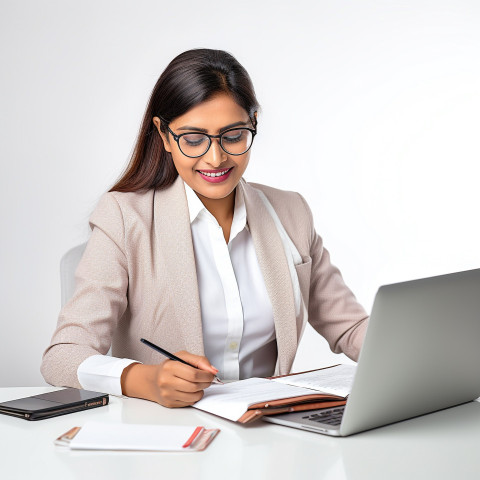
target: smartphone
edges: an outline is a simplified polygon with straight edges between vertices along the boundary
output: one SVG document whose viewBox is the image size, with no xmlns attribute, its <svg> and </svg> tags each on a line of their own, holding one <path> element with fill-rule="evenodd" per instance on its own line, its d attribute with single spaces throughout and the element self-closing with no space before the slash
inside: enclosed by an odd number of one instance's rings
<svg viewBox="0 0 480 480">
<path fill-rule="evenodd" d="M 67 414 L 83 410 L 104 406 L 109 403 L 109 394 L 71 388 L 67 388 L 62 390 L 41 394 L 0 403 L 0 414 L 4 414 L 28 420 L 39 420 Z"/>
</svg>

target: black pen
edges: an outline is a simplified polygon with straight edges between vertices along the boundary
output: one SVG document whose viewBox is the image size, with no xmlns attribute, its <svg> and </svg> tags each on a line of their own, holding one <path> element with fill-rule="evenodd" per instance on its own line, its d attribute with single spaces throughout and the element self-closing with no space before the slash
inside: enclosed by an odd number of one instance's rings
<svg viewBox="0 0 480 480">
<path fill-rule="evenodd" d="M 190 366 L 194 368 L 199 368 L 189 363 L 169 352 L 147 340 L 141 337 L 140 341 L 146 345 L 160 353 L 165 356 L 171 360 L 178 361 L 186 365 Z M 215 376 L 212 382 L 213 383 L 219 384 L 223 384 L 223 382 L 216 376 Z"/>
</svg>

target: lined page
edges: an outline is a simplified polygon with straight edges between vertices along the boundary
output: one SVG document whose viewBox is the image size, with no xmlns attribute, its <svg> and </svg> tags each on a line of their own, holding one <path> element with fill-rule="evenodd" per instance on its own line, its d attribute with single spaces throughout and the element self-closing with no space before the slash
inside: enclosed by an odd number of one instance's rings
<svg viewBox="0 0 480 480">
<path fill-rule="evenodd" d="M 307 388 L 321 392 L 345 397 L 349 395 L 351 390 L 356 370 L 356 365 L 339 365 L 337 366 L 295 375 L 278 378 L 273 380 L 275 382 Z"/>
<path fill-rule="evenodd" d="M 309 389 L 284 384 L 261 378 L 249 378 L 251 379 L 242 380 L 221 385 L 214 384 L 204 390 L 204 397 L 192 406 L 207 412 L 212 413 L 231 420 L 236 421 L 247 411 L 249 406 L 261 402 L 265 402 L 278 399 L 287 398 L 305 395 L 311 395 L 317 393 Z"/>
</svg>

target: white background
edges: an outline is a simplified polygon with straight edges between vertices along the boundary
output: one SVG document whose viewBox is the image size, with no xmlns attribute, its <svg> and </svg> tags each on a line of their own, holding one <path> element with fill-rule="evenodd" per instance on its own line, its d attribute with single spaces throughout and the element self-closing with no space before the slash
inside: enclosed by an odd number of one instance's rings
<svg viewBox="0 0 480 480">
<path fill-rule="evenodd" d="M 262 108 L 259 127 L 245 179 L 303 193 L 313 211 L 317 229 L 346 281 L 368 311 L 380 284 L 480 267 L 478 212 L 478 191 L 480 112 L 480 3 L 473 1 L 305 1 L 110 1 L 94 0 L 70 1 L 2 0 L 0 20 L 1 204 L 0 267 L 1 275 L 0 386 L 43 385 L 39 369 L 42 352 L 48 345 L 60 308 L 59 261 L 64 252 L 88 238 L 88 218 L 101 194 L 110 188 L 127 163 L 149 95 L 160 73 L 176 55 L 188 49 L 202 47 L 224 49 L 233 54 L 250 73 Z M 322 337 L 307 329 L 295 367 L 314 368 L 346 359 L 332 354 Z"/>
</svg>

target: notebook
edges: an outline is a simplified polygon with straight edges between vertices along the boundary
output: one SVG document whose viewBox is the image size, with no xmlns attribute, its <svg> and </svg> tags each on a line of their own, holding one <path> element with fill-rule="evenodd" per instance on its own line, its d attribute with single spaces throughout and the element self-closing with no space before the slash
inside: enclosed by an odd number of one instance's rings
<svg viewBox="0 0 480 480">
<path fill-rule="evenodd" d="M 212 385 L 205 390 L 203 398 L 194 404 L 193 407 L 239 423 L 250 423 L 266 415 L 274 415 L 286 412 L 310 410 L 320 408 L 337 407 L 345 404 L 347 396 L 350 390 L 356 366 L 350 365 L 336 365 L 325 368 L 278 377 L 268 378 L 253 378 L 217 385 Z"/>
</svg>

